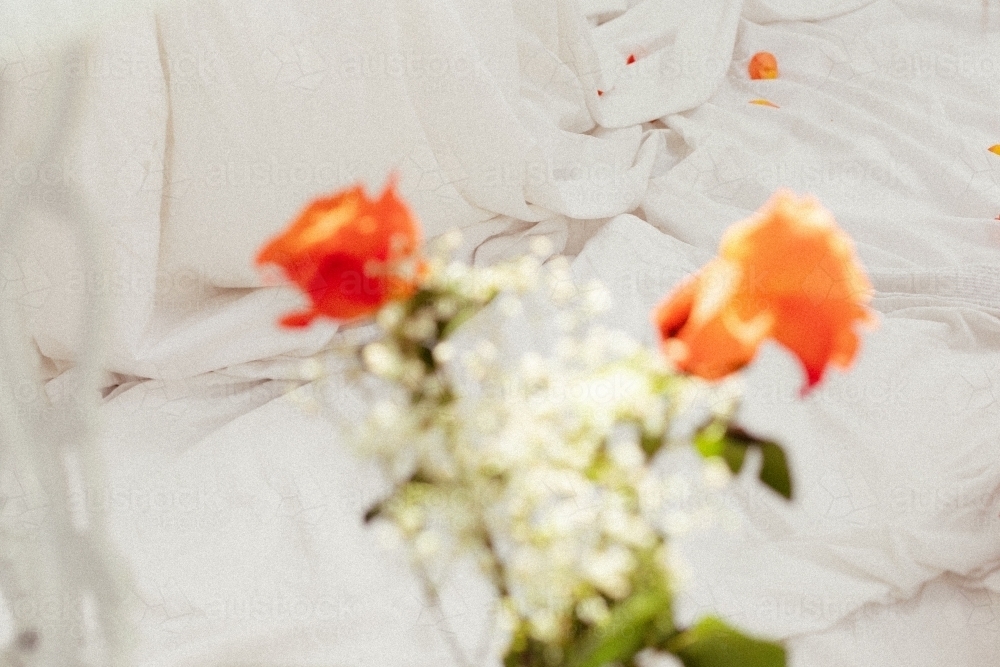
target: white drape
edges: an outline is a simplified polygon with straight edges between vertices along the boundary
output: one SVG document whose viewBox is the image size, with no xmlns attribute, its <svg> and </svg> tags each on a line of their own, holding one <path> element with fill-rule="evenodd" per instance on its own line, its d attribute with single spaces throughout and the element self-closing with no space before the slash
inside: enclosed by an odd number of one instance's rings
<svg viewBox="0 0 1000 667">
<path fill-rule="evenodd" d="M 296 333 L 277 331 L 272 322 L 301 298 L 289 289 L 263 286 L 252 255 L 311 198 L 359 179 L 376 190 L 393 169 L 430 237 L 456 225 L 465 229 L 465 255 L 481 263 L 523 252 L 529 235 L 545 234 L 575 258 L 575 273 L 604 280 L 616 297 L 609 321 L 648 337 L 647 311 L 676 281 L 711 257 L 723 229 L 756 208 L 780 185 L 816 194 L 854 239 L 875 286 L 882 328 L 867 337 L 856 369 L 830 377 L 812 399 L 794 399 L 800 372 L 782 351 L 769 346 L 747 377 L 746 425 L 787 445 L 800 495 L 789 508 L 741 482 L 727 496 L 740 530 L 696 530 L 681 547 L 695 576 L 679 607 L 686 618 L 713 609 L 749 629 L 791 639 L 793 665 L 995 663 L 1000 654 L 995 622 L 982 619 L 996 607 L 998 448 L 1000 361 L 1000 160 L 985 149 L 999 142 L 1000 10 L 984 5 L 905 1 L 654 0 L 361 2 L 216 0 L 128 16 L 95 32 L 90 52 L 68 66 L 83 90 L 79 125 L 58 155 L 41 164 L 25 158 L 18 141 L 33 134 L 52 67 L 46 56 L 5 55 L 0 103 L 0 175 L 26 192 L 30 239 L 7 286 L 23 309 L 57 405 L 74 396 L 87 297 L 100 293 L 108 304 L 105 427 L 101 445 L 110 480 L 93 499 L 107 512 L 112 540 L 130 564 L 138 664 L 440 664 L 439 619 L 423 608 L 398 552 L 382 549 L 356 519 L 380 487 L 347 453 L 329 425 L 301 410 L 297 363 L 337 335 L 331 324 Z M 96 273 L 82 265 L 72 222 L 45 205 L 70 187 L 81 194 L 109 240 L 107 265 Z M 473 643 L 489 599 L 476 578 L 460 572 L 445 595 L 460 636 Z M 748 81 L 745 64 L 758 49 L 776 53 L 782 75 L 774 81 Z M 356 417 L 347 388 L 329 398 L 344 420 Z M 893 638 L 885 650 L 866 627 Z M 750 105 L 762 97 L 781 108 Z"/>
</svg>

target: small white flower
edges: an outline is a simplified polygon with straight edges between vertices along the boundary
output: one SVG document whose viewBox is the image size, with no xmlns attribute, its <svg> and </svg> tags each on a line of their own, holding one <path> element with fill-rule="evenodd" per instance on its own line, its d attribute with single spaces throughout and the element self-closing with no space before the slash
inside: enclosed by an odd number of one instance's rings
<svg viewBox="0 0 1000 667">
<path fill-rule="evenodd" d="M 411 535 L 415 534 L 422 529 L 425 521 L 425 515 L 422 509 L 412 504 L 408 504 L 394 512 L 394 518 L 396 523 L 403 532 Z"/>
<path fill-rule="evenodd" d="M 379 310 L 376 316 L 376 321 L 379 327 L 385 331 L 390 331 L 396 327 L 403 319 L 405 315 L 405 308 L 402 303 L 394 301 L 386 305 Z"/>
<path fill-rule="evenodd" d="M 463 239 L 463 234 L 459 228 L 452 228 L 443 234 L 436 240 L 436 244 L 440 250 L 442 254 L 449 254 L 453 252 L 461 246 Z"/>
<path fill-rule="evenodd" d="M 432 351 L 432 355 L 435 361 L 442 364 L 448 363 L 454 357 L 455 351 L 454 343 L 447 341 L 436 344 Z"/>
<path fill-rule="evenodd" d="M 665 652 L 647 648 L 637 654 L 635 660 L 637 667 L 684 667 L 682 661 L 674 655 Z"/>
<path fill-rule="evenodd" d="M 591 315 L 597 315 L 605 312 L 610 308 L 612 300 L 611 293 L 599 282 L 589 284 L 586 289 L 583 307 L 586 314 Z"/>
<path fill-rule="evenodd" d="M 576 286 L 571 279 L 565 279 L 552 282 L 551 289 L 551 298 L 558 304 L 565 304 L 577 296 L 577 290 Z"/>
<path fill-rule="evenodd" d="M 623 599 L 630 593 L 630 586 L 628 578 L 635 565 L 635 560 L 629 550 L 617 544 L 613 544 L 600 552 L 592 553 L 583 563 L 584 572 L 591 583 L 600 590 L 614 599 Z"/>
<path fill-rule="evenodd" d="M 511 288 L 518 292 L 523 293 L 533 289 L 537 286 L 541 265 L 537 258 L 529 255 L 520 259 L 515 266 L 509 280 Z"/>
<path fill-rule="evenodd" d="M 390 401 L 383 400 L 378 402 L 372 410 L 371 415 L 375 427 L 386 431 L 395 428 L 398 422 L 402 417 L 402 411 L 398 405 Z"/>
<path fill-rule="evenodd" d="M 720 456 L 713 456 L 703 462 L 702 473 L 703 481 L 710 489 L 722 489 L 732 480 L 732 474 L 726 462 Z"/>
<path fill-rule="evenodd" d="M 548 237 L 544 236 L 534 236 L 529 243 L 531 253 L 537 257 L 541 258 L 545 258 L 552 254 L 554 250 L 554 245 Z"/>
<path fill-rule="evenodd" d="M 558 643 L 561 638 L 561 629 L 558 615 L 554 611 L 547 609 L 543 609 L 534 612 L 530 615 L 528 620 L 532 636 L 539 641 L 553 644 Z"/>
<path fill-rule="evenodd" d="M 402 362 L 396 350 L 385 343 L 379 342 L 370 343 L 363 348 L 363 358 L 366 365 L 373 373 L 379 376 L 389 378 L 397 376 L 402 370 Z"/>
<path fill-rule="evenodd" d="M 512 318 L 518 316 L 523 312 L 523 308 L 521 302 L 516 298 L 508 294 L 506 294 L 499 299 L 498 307 L 502 315 Z"/>
<path fill-rule="evenodd" d="M 324 373 L 324 368 L 321 362 L 314 358 L 303 360 L 299 367 L 299 377 L 306 381 L 314 381 L 322 377 Z"/>
<path fill-rule="evenodd" d="M 528 352 L 521 358 L 520 367 L 521 376 L 524 380 L 525 384 L 529 386 L 537 385 L 544 380 L 547 374 L 546 362 L 542 356 L 534 352 Z"/>
<path fill-rule="evenodd" d="M 444 278 L 447 282 L 456 284 L 460 286 L 470 279 L 470 273 L 473 271 L 463 262 L 456 261 L 448 264 L 444 271 Z"/>
<path fill-rule="evenodd" d="M 414 541 L 414 548 L 418 556 L 423 559 L 427 560 L 435 556 L 441 549 L 441 540 L 433 531 L 423 530 L 416 537 Z"/>
<path fill-rule="evenodd" d="M 621 424 L 614 427 L 609 435 L 608 444 L 608 453 L 615 464 L 625 469 L 633 469 L 642 467 L 646 461 L 646 457 L 638 443 L 639 437 L 638 428 L 634 425 Z"/>
<path fill-rule="evenodd" d="M 602 625 L 609 617 L 609 610 L 606 602 L 603 597 L 597 596 L 591 596 L 579 602 L 576 607 L 576 616 L 585 623 L 593 625 Z"/>
</svg>

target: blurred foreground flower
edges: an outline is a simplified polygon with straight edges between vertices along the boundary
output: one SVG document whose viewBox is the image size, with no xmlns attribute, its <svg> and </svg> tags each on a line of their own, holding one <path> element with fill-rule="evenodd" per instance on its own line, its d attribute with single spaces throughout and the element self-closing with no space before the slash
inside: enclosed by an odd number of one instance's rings
<svg viewBox="0 0 1000 667">
<path fill-rule="evenodd" d="M 818 381 L 827 362 L 847 366 L 858 347 L 852 324 L 866 320 L 867 283 L 831 216 L 814 202 L 779 193 L 756 215 L 726 232 L 719 257 L 683 285 L 654 313 L 665 353 L 591 320 L 611 299 L 600 285 L 577 286 L 567 258 L 550 258 L 551 248 L 539 239 L 529 256 L 487 267 L 471 267 L 447 257 L 461 241 L 456 232 L 445 235 L 422 257 L 417 224 L 390 187 L 373 203 L 357 187 L 310 205 L 290 230 L 263 249 L 257 261 L 278 263 L 312 300 L 312 309 L 283 320 L 300 327 L 320 315 L 345 320 L 374 314 L 378 332 L 349 346 L 361 386 L 373 393 L 365 419 L 342 424 L 361 454 L 378 462 L 392 489 L 365 513 L 365 521 L 386 520 L 403 536 L 430 603 L 438 605 L 437 582 L 458 558 L 472 559 L 495 589 L 501 628 L 509 634 L 504 667 L 598 667 L 635 664 L 637 653 L 651 649 L 676 655 L 686 667 L 785 667 L 785 650 L 778 644 L 749 637 L 710 616 L 689 627 L 676 626 L 673 611 L 680 567 L 669 542 L 693 524 L 717 518 L 719 488 L 741 470 L 748 450 L 759 453 L 758 479 L 788 500 L 793 488 L 782 447 L 749 434 L 733 422 L 740 398 L 736 383 L 709 384 L 747 365 L 764 339 L 771 336 L 796 353 L 806 367 L 810 385 Z M 662 451 L 692 446 L 707 461 L 699 483 L 657 462 Z M 451 646 L 458 665 L 483 664 L 483 656 L 471 661 L 456 643 Z M 534 322 L 536 336 L 509 338 Z M 356 289 L 359 274 L 371 282 L 372 289 Z"/>
<path fill-rule="evenodd" d="M 282 324 L 289 327 L 304 327 L 319 315 L 346 322 L 373 314 L 387 302 L 408 297 L 417 289 L 417 278 L 422 265 L 420 257 L 421 231 L 413 215 L 397 196 L 391 181 L 378 199 L 369 199 L 361 186 L 355 186 L 331 197 L 318 199 L 309 205 L 285 232 L 268 243 L 257 255 L 257 264 L 275 264 L 281 267 L 289 279 L 298 285 L 312 302 L 307 311 L 289 314 L 282 319 Z"/>
<path fill-rule="evenodd" d="M 854 360 L 859 341 L 855 326 L 875 321 L 867 305 L 872 289 L 856 258 L 849 238 L 838 229 L 832 215 L 812 198 L 799 198 L 787 191 L 779 191 L 754 215 L 729 229 L 722 238 L 719 256 L 681 286 L 653 313 L 666 353 L 682 370 L 712 381 L 719 379 L 748 365 L 765 339 L 772 338 L 795 354 L 807 372 L 803 393 L 820 381 L 828 364 L 847 369 Z"/>
</svg>

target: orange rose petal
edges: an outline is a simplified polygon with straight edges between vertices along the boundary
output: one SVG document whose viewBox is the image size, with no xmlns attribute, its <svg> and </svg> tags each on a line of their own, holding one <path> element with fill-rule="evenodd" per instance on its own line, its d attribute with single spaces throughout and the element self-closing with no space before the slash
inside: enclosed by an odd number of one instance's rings
<svg viewBox="0 0 1000 667">
<path fill-rule="evenodd" d="M 710 381 L 719 380 L 741 369 L 751 362 L 756 355 L 761 341 L 745 341 L 733 335 L 732 330 L 720 319 L 713 319 L 700 328 L 694 329 L 688 337 L 687 348 L 687 358 L 679 367 L 685 371 Z"/>
<path fill-rule="evenodd" d="M 750 101 L 749 103 L 757 105 L 766 106 L 774 108 L 780 108 L 779 106 L 765 99 L 759 98 L 761 99 L 755 99 Z"/>
<path fill-rule="evenodd" d="M 1000 144 L 996 144 L 996 145 L 991 146 L 988 150 L 993 153 L 999 155 L 1000 155 Z"/>
<path fill-rule="evenodd" d="M 718 380 L 742 368 L 752 360 L 761 342 L 770 329 L 734 318 L 719 309 L 732 297 L 732 282 L 727 279 L 731 266 L 717 258 L 679 286 L 653 311 L 653 322 L 660 334 L 663 352 L 679 370 L 709 380 Z"/>
<path fill-rule="evenodd" d="M 666 339 L 675 337 L 689 318 L 691 313 L 698 290 L 700 273 L 680 284 L 669 297 L 660 304 L 653 312 L 653 320 L 662 337 Z"/>
<path fill-rule="evenodd" d="M 759 52 L 753 55 L 748 65 L 748 73 L 750 78 L 754 80 L 767 79 L 776 79 L 778 76 L 778 66 L 777 61 L 774 55 L 768 52 Z"/>
<path fill-rule="evenodd" d="M 341 321 L 349 321 L 371 315 L 388 301 L 405 298 L 416 290 L 419 275 L 407 277 L 398 273 L 397 268 L 402 262 L 418 259 L 422 233 L 416 221 L 395 192 L 395 180 L 393 176 L 378 200 L 369 199 L 360 186 L 354 186 L 329 197 L 320 198 L 309 204 L 286 230 L 263 247 L 256 258 L 257 264 L 277 264 L 287 277 L 301 289 L 312 302 L 312 310 L 290 314 L 280 321 L 283 326 L 297 328 L 306 326 L 318 315 Z"/>
<path fill-rule="evenodd" d="M 752 217 L 728 230 L 722 241 L 721 256 L 745 266 L 749 277 L 741 286 L 740 299 L 762 303 L 775 317 L 774 338 L 797 356 L 807 373 L 807 388 L 816 384 L 829 363 L 846 369 L 853 360 L 857 346 L 854 325 L 874 322 L 874 318 L 866 307 L 872 288 L 856 259 L 850 239 L 837 227 L 832 215 L 812 198 L 799 198 L 787 191 L 779 191 Z"/>
<path fill-rule="evenodd" d="M 787 191 L 778 191 L 758 212 L 725 231 L 718 256 L 690 280 L 681 285 L 653 312 L 665 355 L 681 370 L 714 381 L 748 364 L 765 338 L 772 338 L 797 356 L 806 374 L 803 395 L 819 383 L 830 364 L 846 370 L 854 361 L 860 342 L 855 326 L 875 322 L 866 305 L 873 291 L 856 258 L 849 238 L 837 228 L 832 215 L 811 198 L 799 198 Z"/>
</svg>

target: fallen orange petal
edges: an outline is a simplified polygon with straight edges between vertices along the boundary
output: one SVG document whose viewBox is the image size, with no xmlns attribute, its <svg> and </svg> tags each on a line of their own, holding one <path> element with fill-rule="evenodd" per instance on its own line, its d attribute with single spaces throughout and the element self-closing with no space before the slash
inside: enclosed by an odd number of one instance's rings
<svg viewBox="0 0 1000 667">
<path fill-rule="evenodd" d="M 993 153 L 999 155 L 1000 155 L 1000 144 L 996 144 L 996 145 L 991 146 L 988 150 Z"/>
<path fill-rule="evenodd" d="M 750 101 L 751 104 L 766 106 L 774 108 L 780 108 L 779 106 L 765 99 L 760 98 L 756 99 Z"/>
<path fill-rule="evenodd" d="M 774 79 L 778 77 L 778 66 L 777 61 L 774 55 L 768 52 L 757 52 L 751 59 L 748 66 L 748 73 L 751 79 L 757 80 L 762 79 Z"/>
</svg>

